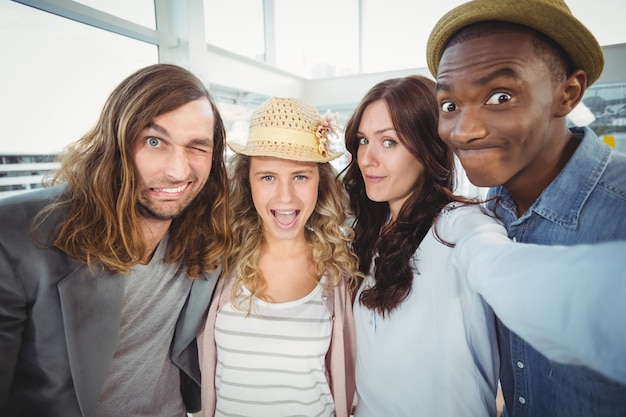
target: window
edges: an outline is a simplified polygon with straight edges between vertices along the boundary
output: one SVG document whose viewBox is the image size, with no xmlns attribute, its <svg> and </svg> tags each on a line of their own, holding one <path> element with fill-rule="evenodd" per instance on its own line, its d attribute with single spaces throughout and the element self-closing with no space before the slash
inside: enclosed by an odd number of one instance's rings
<svg viewBox="0 0 626 417">
<path fill-rule="evenodd" d="M 207 43 L 211 44 L 244 56 L 265 62 L 265 46 L 263 0 L 240 0 L 234 1 L 212 0 L 204 0 L 205 22 L 205 34 Z"/>
<path fill-rule="evenodd" d="M 119 82 L 138 68 L 158 62 L 158 55 L 156 46 L 102 30 L 26 6 L 11 2 L 1 2 L 0 7 L 0 47 L 3 51 L 0 110 L 3 118 L 2 154 L 57 154 L 65 145 L 78 139 L 94 124 L 108 95 Z"/>
<path fill-rule="evenodd" d="M 431 4 L 404 0 L 363 0 L 363 66 L 362 71 L 366 73 L 423 67 L 426 67 L 426 49 L 428 36 L 436 23 L 447 11 L 465 2 L 467 0 L 440 0 Z"/>
<path fill-rule="evenodd" d="M 278 67 L 302 76 L 313 79 L 353 74 L 359 73 L 359 19 L 358 0 L 318 0 L 314 1 L 274 0 L 275 17 L 276 63 Z"/>
<path fill-rule="evenodd" d="M 124 0 L 109 0 L 105 1 L 99 0 L 73 0 L 77 2 L 104 12 L 138 24 L 142 25 L 151 29 L 156 29 L 154 0 L 134 0 L 130 1 Z"/>
</svg>

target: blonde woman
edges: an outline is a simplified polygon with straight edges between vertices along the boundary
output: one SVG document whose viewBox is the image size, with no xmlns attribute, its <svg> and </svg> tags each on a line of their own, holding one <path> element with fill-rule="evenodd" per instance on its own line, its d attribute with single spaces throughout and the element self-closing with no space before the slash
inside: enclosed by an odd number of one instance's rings
<svg viewBox="0 0 626 417">
<path fill-rule="evenodd" d="M 218 285 L 205 327 L 199 336 L 202 377 L 202 408 L 205 416 L 275 416 L 308 415 L 346 417 L 350 415 L 354 396 L 354 327 L 350 296 L 359 272 L 357 259 L 349 247 L 352 237 L 351 229 L 344 227 L 348 211 L 347 197 L 329 161 L 341 156 L 329 147 L 329 140 L 336 128 L 333 117 L 321 117 L 313 106 L 299 99 L 273 97 L 260 106 L 251 117 L 248 143 L 244 144 L 228 143 L 236 154 L 232 162 L 231 205 L 231 225 L 234 237 L 234 250 L 224 261 L 225 275 Z"/>
</svg>

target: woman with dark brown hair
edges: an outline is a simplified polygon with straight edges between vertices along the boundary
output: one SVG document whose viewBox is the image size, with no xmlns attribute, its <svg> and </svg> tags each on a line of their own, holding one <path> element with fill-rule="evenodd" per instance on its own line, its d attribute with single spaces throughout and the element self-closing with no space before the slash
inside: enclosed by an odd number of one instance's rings
<svg viewBox="0 0 626 417">
<path fill-rule="evenodd" d="M 380 82 L 366 94 L 347 124 L 345 132 L 346 146 L 353 157 L 344 178 L 355 216 L 354 249 L 360 260 L 360 270 L 368 276 L 357 293 L 354 308 L 357 333 L 357 355 L 356 380 L 358 400 L 355 416 L 418 416 L 446 415 L 495 416 L 498 363 L 494 317 L 490 308 L 469 285 L 462 272 L 452 264 L 454 244 L 466 231 L 481 225 L 496 224 L 496 220 L 484 214 L 477 202 L 453 194 L 455 174 L 453 154 L 437 135 L 438 108 L 435 99 L 434 82 L 419 75 Z"/>
</svg>

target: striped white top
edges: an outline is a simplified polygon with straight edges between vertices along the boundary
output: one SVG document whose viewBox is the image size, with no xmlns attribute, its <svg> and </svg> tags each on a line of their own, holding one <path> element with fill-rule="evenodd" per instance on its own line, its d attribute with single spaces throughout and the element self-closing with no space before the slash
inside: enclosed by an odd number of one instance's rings
<svg viewBox="0 0 626 417">
<path fill-rule="evenodd" d="M 215 383 L 217 399 L 215 416 L 276 416 L 334 416 L 334 405 L 325 370 L 325 357 L 329 347 L 332 327 L 331 317 L 322 302 L 322 292 L 319 284 L 310 294 L 298 300 L 282 303 L 269 303 L 255 298 L 252 314 L 236 309 L 228 302 L 217 315 L 215 333 L 217 349 L 217 362 Z"/>
</svg>

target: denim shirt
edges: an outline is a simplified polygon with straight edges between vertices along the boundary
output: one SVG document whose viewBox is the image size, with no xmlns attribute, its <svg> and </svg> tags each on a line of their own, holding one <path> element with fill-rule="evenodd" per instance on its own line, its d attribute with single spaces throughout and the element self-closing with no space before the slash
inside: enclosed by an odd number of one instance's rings
<svg viewBox="0 0 626 417">
<path fill-rule="evenodd" d="M 626 155 L 616 152 L 606 145 L 588 128 L 571 128 L 572 132 L 581 143 L 574 154 L 560 173 L 526 212 L 518 219 L 515 205 L 507 191 L 502 186 L 491 189 L 489 195 L 501 195 L 500 203 L 490 203 L 490 207 L 504 223 L 510 237 L 520 242 L 568 245 L 626 239 Z M 498 332 L 501 360 L 500 380 L 506 404 L 503 416 L 520 417 L 560 416 L 575 417 L 626 416 L 626 386 L 613 381 L 584 366 L 566 365 L 551 361 L 534 349 L 522 339 L 499 322 Z"/>
</svg>

